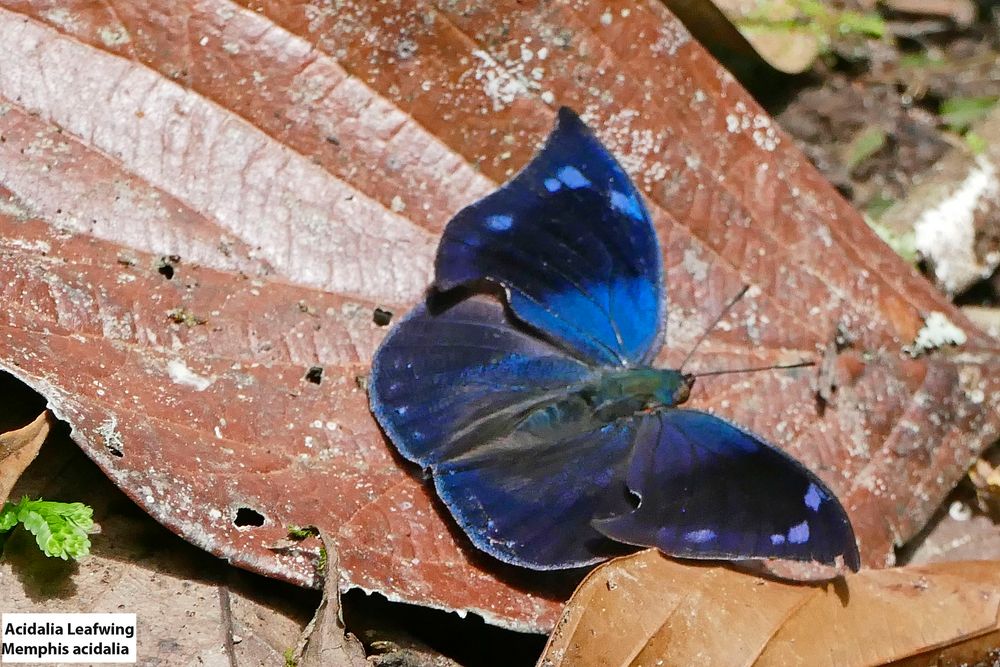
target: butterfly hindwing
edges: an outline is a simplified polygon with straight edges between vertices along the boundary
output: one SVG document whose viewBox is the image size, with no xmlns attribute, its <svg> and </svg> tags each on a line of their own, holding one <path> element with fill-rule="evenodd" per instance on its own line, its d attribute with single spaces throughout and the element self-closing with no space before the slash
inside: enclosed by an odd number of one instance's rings
<svg viewBox="0 0 1000 667">
<path fill-rule="evenodd" d="M 660 249 L 639 193 L 619 165 L 572 111 L 562 109 L 556 127 L 543 149 L 514 179 L 490 195 L 459 212 L 446 226 L 436 258 L 436 286 L 443 290 L 485 279 L 502 284 L 508 293 L 510 305 L 516 316 L 589 363 L 611 365 L 647 363 L 659 349 L 661 312 L 664 302 Z"/>
<path fill-rule="evenodd" d="M 595 371 L 509 321 L 502 305 L 486 296 L 473 296 L 440 313 L 419 305 L 388 336 L 377 353 L 370 384 L 371 408 L 401 454 L 432 471 L 439 496 L 476 546 L 504 561 L 537 569 L 567 568 L 596 562 L 615 552 L 615 545 L 590 526 L 591 516 L 625 510 L 624 494 L 608 494 L 610 488 L 623 489 L 632 431 L 625 425 L 608 425 L 597 421 L 585 401 L 570 390 L 593 380 Z"/>
<path fill-rule="evenodd" d="M 592 516 L 626 511 L 629 505 L 623 490 L 632 433 L 630 424 L 584 425 L 588 420 L 583 416 L 579 421 L 556 422 L 546 433 L 527 434 L 527 426 L 489 443 L 493 456 L 442 463 L 434 472 L 436 490 L 459 524 L 477 547 L 503 561 L 534 569 L 561 569 L 588 565 L 629 550 L 608 539 L 591 525 Z"/>
<path fill-rule="evenodd" d="M 636 435 L 626 484 L 639 499 L 638 507 L 624 515 L 596 520 L 595 527 L 610 538 L 630 544 L 657 547 L 666 554 L 691 558 L 745 559 L 750 558 L 777 558 L 834 564 L 838 555 L 855 571 L 859 566 L 859 556 L 849 519 L 837 499 L 821 480 L 794 459 L 760 439 L 712 415 L 692 410 L 666 409 L 636 418 Z"/>
</svg>

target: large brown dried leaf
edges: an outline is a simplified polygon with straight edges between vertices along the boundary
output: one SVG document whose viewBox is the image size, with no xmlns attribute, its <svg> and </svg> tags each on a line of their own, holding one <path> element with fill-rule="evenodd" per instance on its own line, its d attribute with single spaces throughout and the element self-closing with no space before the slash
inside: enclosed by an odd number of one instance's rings
<svg viewBox="0 0 1000 667">
<path fill-rule="evenodd" d="M 311 559 L 272 548 L 290 524 L 320 526 L 337 542 L 344 588 L 354 586 L 425 605 L 480 612 L 491 622 L 531 630 L 551 629 L 565 594 L 474 552 L 433 499 L 417 473 L 394 456 L 372 418 L 359 382 L 384 331 L 371 321 L 374 306 L 401 313 L 422 297 L 439 231 L 453 212 L 493 189 L 529 159 L 553 123 L 556 103 L 581 111 L 645 191 L 664 250 L 670 291 L 668 343 L 658 363 L 676 365 L 721 308 L 746 282 L 755 286 L 698 351 L 691 370 L 795 360 L 825 351 L 839 325 L 856 347 L 831 360 L 823 391 L 833 401 L 820 411 L 811 373 L 716 377 L 701 384 L 692 402 L 762 433 L 818 471 L 843 500 L 856 526 L 867 564 L 891 562 L 893 544 L 916 532 L 998 426 L 998 348 L 883 246 L 746 94 L 658 3 L 576 3 L 301 4 L 212 0 L 170 2 L 5 0 L 0 11 L 0 202 L 0 275 L 6 314 L 0 325 L 0 363 L 44 394 L 92 458 L 154 517 L 192 542 L 245 567 L 302 583 L 315 583 Z M 964 328 L 969 340 L 958 354 L 900 355 L 935 310 Z M 320 386 L 303 379 L 312 365 L 325 369 Z M 263 526 L 235 525 L 253 513 L 264 515 Z"/>
<path fill-rule="evenodd" d="M 977 642 L 982 636 L 1000 632 L 1000 561 L 974 561 L 862 572 L 823 586 L 797 585 L 754 577 L 725 567 L 679 563 L 649 550 L 605 564 L 589 574 L 572 598 L 538 665 L 544 667 L 587 664 L 614 667 L 633 665 L 803 665 L 824 664 L 845 666 L 877 665 Z"/>
</svg>

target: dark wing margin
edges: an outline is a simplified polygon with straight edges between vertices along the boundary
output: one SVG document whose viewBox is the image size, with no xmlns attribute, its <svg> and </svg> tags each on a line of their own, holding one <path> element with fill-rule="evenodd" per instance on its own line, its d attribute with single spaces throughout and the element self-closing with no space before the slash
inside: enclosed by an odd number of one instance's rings
<svg viewBox="0 0 1000 667">
<path fill-rule="evenodd" d="M 516 177 L 492 194 L 460 211 L 446 226 L 436 258 L 436 288 L 443 290 L 485 279 L 499 283 L 507 290 L 510 307 L 518 317 L 587 363 L 605 365 L 631 365 L 649 363 L 660 347 L 662 314 L 665 304 L 660 247 L 640 195 L 618 163 L 571 110 L 562 108 L 556 126 L 542 150 Z"/>
<path fill-rule="evenodd" d="M 839 555 L 852 570 L 860 569 L 860 557 L 849 518 L 835 496 L 819 478 L 794 459 L 759 438 L 707 413 L 672 409 L 645 415 L 636 425 L 636 438 L 625 484 L 641 499 L 638 508 L 623 515 L 595 520 L 594 526 L 607 537 L 630 544 L 656 547 L 668 555 L 688 558 L 725 559 L 775 558 L 834 564 Z"/>
</svg>

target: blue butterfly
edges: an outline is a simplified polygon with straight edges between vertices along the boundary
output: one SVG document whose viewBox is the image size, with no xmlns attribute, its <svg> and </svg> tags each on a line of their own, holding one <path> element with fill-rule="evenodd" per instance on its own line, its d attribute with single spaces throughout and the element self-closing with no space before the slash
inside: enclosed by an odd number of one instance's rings
<svg viewBox="0 0 1000 667">
<path fill-rule="evenodd" d="M 676 557 L 719 559 L 777 558 L 834 564 L 838 555 L 855 571 L 860 559 L 849 518 L 829 488 L 803 465 L 758 437 L 711 414 L 675 407 L 688 399 L 694 376 L 649 366 L 661 347 L 665 306 L 661 251 L 642 199 L 621 167 L 571 110 L 563 108 L 544 148 L 515 178 L 495 192 L 459 212 L 446 226 L 436 255 L 434 291 L 389 333 L 375 355 L 369 387 L 372 412 L 401 455 L 430 471 L 439 496 L 476 547 L 507 563 L 542 570 L 587 566 L 621 552 L 622 545 L 651 546 Z"/>
</svg>

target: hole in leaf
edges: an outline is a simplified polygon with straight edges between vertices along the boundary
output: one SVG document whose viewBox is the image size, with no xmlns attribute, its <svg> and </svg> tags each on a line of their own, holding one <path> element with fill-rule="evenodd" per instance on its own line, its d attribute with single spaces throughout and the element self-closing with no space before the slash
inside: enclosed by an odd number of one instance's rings
<svg viewBox="0 0 1000 667">
<path fill-rule="evenodd" d="M 157 272 L 169 280 L 173 278 L 175 273 L 175 265 L 179 263 L 181 259 L 179 255 L 170 255 L 161 257 L 157 266 Z"/>
<path fill-rule="evenodd" d="M 392 312 L 378 307 L 376 307 L 373 313 L 373 320 L 376 325 L 381 326 L 387 326 L 391 321 L 393 314 Z"/>
<path fill-rule="evenodd" d="M 1000 271 L 989 279 L 982 279 L 971 285 L 963 292 L 957 295 L 954 299 L 955 304 L 961 306 L 971 305 L 978 306 L 995 307 L 1000 304 Z"/>
<path fill-rule="evenodd" d="M 305 379 L 310 382 L 318 385 L 322 383 L 323 368 L 318 366 L 314 366 L 309 368 L 305 375 Z"/>
<path fill-rule="evenodd" d="M 237 509 L 236 515 L 233 521 L 234 525 L 238 527 L 259 527 L 264 525 L 265 518 L 262 514 L 248 507 L 241 507 Z"/>
</svg>

